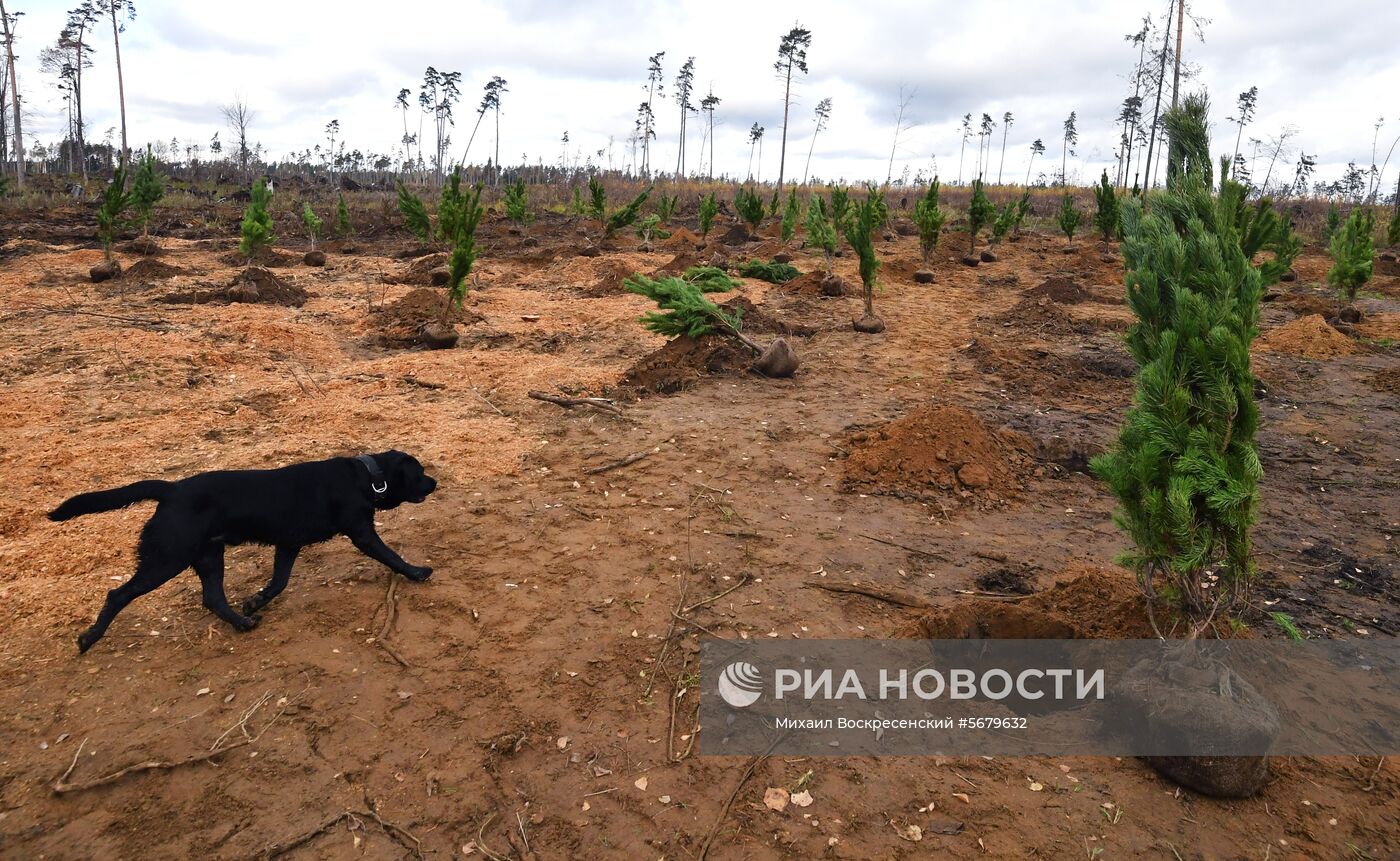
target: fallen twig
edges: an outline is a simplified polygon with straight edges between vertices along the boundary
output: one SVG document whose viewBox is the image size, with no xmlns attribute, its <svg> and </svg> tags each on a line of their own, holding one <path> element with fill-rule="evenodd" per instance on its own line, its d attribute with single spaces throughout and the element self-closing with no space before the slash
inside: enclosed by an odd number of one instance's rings
<svg viewBox="0 0 1400 861">
<path fill-rule="evenodd" d="M 712 842 L 726 818 L 733 801 L 758 765 L 767 758 L 767 754 L 754 756 L 720 810 L 698 853 L 697 861 L 705 861 Z"/>
<path fill-rule="evenodd" d="M 917 609 L 927 609 L 933 607 L 931 603 L 914 597 L 889 592 L 871 587 L 862 586 L 855 584 L 824 583 L 816 581 L 804 582 L 805 586 L 836 593 L 859 595 L 894 605 Z"/>
<path fill-rule="evenodd" d="M 526 396 L 533 399 L 551 403 L 570 410 L 576 407 L 587 407 L 619 416 L 623 415 L 622 409 L 611 399 L 595 397 L 572 398 L 554 395 L 538 391 L 529 391 Z"/>
<path fill-rule="evenodd" d="M 652 449 L 633 454 L 619 460 L 599 466 L 590 468 L 585 470 L 585 474 L 592 475 L 599 474 L 627 466 L 648 457 L 660 449 Z"/>
<path fill-rule="evenodd" d="M 265 695 L 247 711 L 234 726 L 225 731 L 208 751 L 179 760 L 149 760 L 133 764 L 101 777 L 72 783 L 68 782 L 87 739 L 83 740 L 69 767 L 51 786 L 53 792 L 60 795 L 111 784 L 130 774 L 154 770 L 171 770 L 186 765 L 209 761 L 231 750 L 254 743 L 285 713 L 285 709 L 276 716 L 254 735 L 247 734 L 246 724 L 252 716 L 271 697 L 270 693 Z M 218 744 L 235 729 L 243 729 L 243 738 L 222 747 Z"/>
<path fill-rule="evenodd" d="M 312 841 L 346 819 L 352 820 L 351 831 L 357 828 L 364 829 L 359 817 L 374 820 L 390 838 L 415 854 L 420 861 L 425 858 L 419 838 L 400 826 L 382 819 L 372 808 L 365 810 L 346 810 L 327 819 L 315 828 L 286 842 L 269 846 L 254 857 L 260 859 L 273 859 L 281 856 Z"/>
<path fill-rule="evenodd" d="M 398 580 L 393 571 L 387 572 L 388 582 L 385 598 L 385 619 L 378 636 L 376 638 L 376 643 L 382 647 L 389 656 L 406 669 L 411 666 L 397 651 L 388 640 L 388 636 L 392 629 L 396 616 L 396 587 Z"/>
<path fill-rule="evenodd" d="M 684 608 L 679 611 L 681 615 L 687 614 L 698 608 L 711 603 L 733 592 L 747 584 L 752 579 L 750 574 L 745 573 L 735 585 L 709 598 L 704 599 L 696 603 Z"/>
<path fill-rule="evenodd" d="M 939 553 L 903 544 L 894 541 L 863 533 L 858 533 L 859 537 L 879 543 L 908 551 L 916 554 L 947 561 L 947 557 Z"/>
</svg>

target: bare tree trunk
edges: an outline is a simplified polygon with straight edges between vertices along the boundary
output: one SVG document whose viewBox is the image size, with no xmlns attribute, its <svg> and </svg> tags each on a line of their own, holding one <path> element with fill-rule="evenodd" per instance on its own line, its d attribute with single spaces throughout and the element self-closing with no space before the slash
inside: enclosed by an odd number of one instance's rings
<svg viewBox="0 0 1400 861">
<path fill-rule="evenodd" d="M 815 139 L 820 130 L 819 125 L 814 131 L 809 147 L 809 151 L 804 169 L 804 173 L 803 186 L 807 184 L 810 166 L 810 162 L 814 148 Z"/>
<path fill-rule="evenodd" d="M 119 90 L 120 122 L 121 126 L 122 161 L 124 163 L 129 160 L 130 154 L 128 143 L 124 91 L 124 83 L 120 50 L 119 31 L 116 17 L 117 11 L 117 3 L 109 3 L 108 8 L 110 13 L 114 40 L 114 52 Z"/>
<path fill-rule="evenodd" d="M 1002 175 L 1004 168 L 1004 164 L 1005 152 L 1009 128 L 1004 121 L 1003 134 L 1003 145 L 999 162 L 998 180 L 997 184 L 999 187 L 1002 183 Z"/>
<path fill-rule="evenodd" d="M 780 149 L 780 170 L 778 180 L 778 189 L 782 188 L 784 179 L 785 163 L 786 138 L 788 126 L 790 106 L 790 88 L 792 72 L 792 60 L 788 59 L 785 86 L 783 127 Z"/>
<path fill-rule="evenodd" d="M 1179 0 L 1177 5 L 1178 11 L 1176 45 L 1176 55 L 1174 61 L 1174 74 L 1172 108 L 1176 109 L 1178 105 L 1178 94 L 1181 66 L 1181 60 L 1183 44 L 1184 16 L 1184 8 L 1186 0 Z"/>
<path fill-rule="evenodd" d="M 24 188 L 25 172 L 25 153 L 22 129 L 21 100 L 15 68 L 13 49 L 14 36 L 3 0 L 0 0 L 0 18 L 6 50 L 6 58 L 14 119 L 13 123 L 15 144 L 14 150 L 16 161 L 16 187 L 20 189 Z M 0 91 L 0 99 L 4 98 L 4 93 Z"/>
<path fill-rule="evenodd" d="M 494 108 L 495 130 L 495 154 L 496 170 L 493 185 L 499 186 L 499 182 L 501 173 L 500 152 L 499 119 L 499 107 Z"/>
<path fill-rule="evenodd" d="M 87 164 L 84 140 L 84 129 L 82 113 L 81 86 L 82 53 L 83 45 L 83 31 L 79 30 L 76 42 L 75 51 L 76 60 L 75 64 L 74 99 L 76 110 L 75 136 L 82 180 L 86 183 L 87 177 Z"/>
<path fill-rule="evenodd" d="M 1169 0 L 1169 7 L 1166 19 L 1166 31 L 1163 42 L 1156 96 L 1154 102 L 1154 110 L 1148 144 L 1148 151 L 1145 164 L 1146 170 L 1145 184 L 1149 188 L 1153 186 L 1155 178 L 1153 157 L 1157 135 L 1158 122 L 1160 113 L 1161 98 L 1165 79 L 1165 69 L 1171 30 L 1171 10 L 1175 0 Z"/>
</svg>

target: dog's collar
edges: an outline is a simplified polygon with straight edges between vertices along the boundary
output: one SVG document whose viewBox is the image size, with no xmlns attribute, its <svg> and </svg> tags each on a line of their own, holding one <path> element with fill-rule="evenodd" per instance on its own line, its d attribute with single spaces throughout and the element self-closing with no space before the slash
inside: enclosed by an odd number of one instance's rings
<svg viewBox="0 0 1400 861">
<path fill-rule="evenodd" d="M 354 458 L 366 467 L 371 481 L 371 488 L 377 498 L 381 498 L 387 493 L 388 485 L 387 480 L 378 464 L 370 454 L 361 454 Z"/>
</svg>

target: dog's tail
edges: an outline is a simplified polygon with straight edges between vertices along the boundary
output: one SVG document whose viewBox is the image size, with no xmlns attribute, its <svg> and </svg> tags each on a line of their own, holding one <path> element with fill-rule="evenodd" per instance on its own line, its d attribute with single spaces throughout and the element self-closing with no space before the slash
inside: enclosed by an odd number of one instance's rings
<svg viewBox="0 0 1400 861">
<path fill-rule="evenodd" d="M 163 501 L 174 486 L 171 482 L 159 480 L 145 480 L 114 489 L 81 494 L 69 499 L 47 514 L 51 521 L 63 521 L 90 514 L 120 509 L 142 501 L 150 500 Z"/>
</svg>

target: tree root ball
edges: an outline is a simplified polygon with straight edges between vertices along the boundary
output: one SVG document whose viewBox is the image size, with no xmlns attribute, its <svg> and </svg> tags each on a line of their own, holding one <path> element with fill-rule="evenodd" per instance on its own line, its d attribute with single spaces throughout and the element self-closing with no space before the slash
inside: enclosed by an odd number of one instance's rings
<svg viewBox="0 0 1400 861">
<path fill-rule="evenodd" d="M 768 347 L 762 353 L 754 363 L 752 368 L 761 374 L 768 377 L 781 378 L 791 377 L 799 367 L 800 362 L 795 352 L 785 338 L 778 338 Z"/>
<path fill-rule="evenodd" d="M 988 263 L 993 263 L 998 261 L 998 256 L 991 249 L 986 249 L 981 252 L 980 257 L 981 262 Z"/>
<path fill-rule="evenodd" d="M 114 258 L 114 259 L 100 263 L 92 267 L 89 271 L 90 278 L 95 284 L 119 277 L 121 275 L 122 269 L 120 262 Z"/>
<path fill-rule="evenodd" d="M 791 263 L 793 259 L 792 255 L 786 252 L 779 252 L 773 256 L 772 260 L 776 263 Z"/>
<path fill-rule="evenodd" d="M 303 260 L 304 265 L 314 267 L 321 267 L 325 265 L 326 261 L 326 256 L 324 252 L 318 250 L 308 252 L 304 255 Z"/>
<path fill-rule="evenodd" d="M 964 265 L 971 267 L 977 267 L 981 261 L 979 257 L 971 255 L 968 255 L 961 258 L 960 262 Z"/>
<path fill-rule="evenodd" d="M 867 334 L 876 334 L 884 331 L 885 325 L 882 319 L 876 315 L 870 314 L 853 321 L 852 326 L 855 331 Z"/>
<path fill-rule="evenodd" d="M 847 291 L 845 282 L 840 276 L 833 273 L 822 278 L 819 285 L 820 292 L 822 296 L 831 297 L 838 297 L 846 295 Z"/>
<path fill-rule="evenodd" d="M 450 279 L 450 270 L 444 267 L 434 269 L 429 273 L 430 277 L 430 284 L 437 287 L 446 286 Z"/>
<path fill-rule="evenodd" d="M 449 349 L 456 346 L 460 335 L 451 324 L 437 322 L 424 325 L 418 341 L 424 346 L 430 349 Z"/>
<path fill-rule="evenodd" d="M 582 247 L 578 253 L 582 257 L 595 258 L 600 256 L 601 252 L 597 245 L 589 244 Z"/>
<path fill-rule="evenodd" d="M 934 279 L 934 274 L 932 270 L 926 269 L 919 269 L 913 273 L 913 279 L 916 283 L 925 284 L 933 283 Z"/>
</svg>

